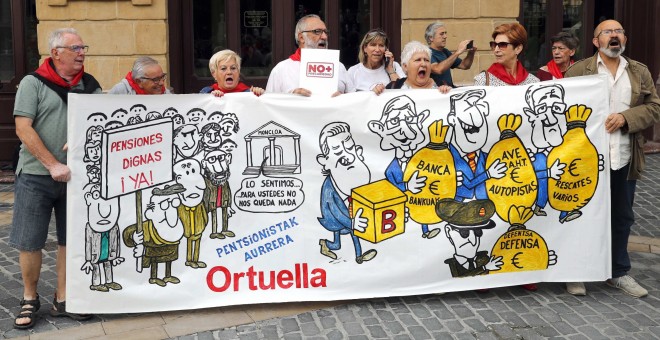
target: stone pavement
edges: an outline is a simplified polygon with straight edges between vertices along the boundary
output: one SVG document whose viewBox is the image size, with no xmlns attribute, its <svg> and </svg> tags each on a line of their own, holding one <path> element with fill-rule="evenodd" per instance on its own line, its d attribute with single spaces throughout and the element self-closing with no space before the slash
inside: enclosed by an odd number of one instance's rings
<svg viewBox="0 0 660 340">
<path fill-rule="evenodd" d="M 53 296 L 41 296 L 42 305 L 35 328 L 29 331 L 14 330 L 12 326 L 22 292 L 17 252 L 7 245 L 13 200 L 12 185 L 0 184 L 0 338 L 31 339 L 267 339 L 532 339 L 547 338 L 590 339 L 660 339 L 660 196 L 660 154 L 647 156 L 647 169 L 644 179 L 639 181 L 635 209 L 638 218 L 629 243 L 633 265 L 631 273 L 650 293 L 648 297 L 635 299 L 600 282 L 587 283 L 588 294 L 585 298 L 568 295 L 561 283 L 540 283 L 538 292 L 528 292 L 519 287 L 498 288 L 484 294 L 470 291 L 444 294 L 328 302 L 246 305 L 190 311 L 115 315 L 103 314 L 84 322 L 53 318 L 47 314 Z M 55 283 L 54 258 L 55 240 L 51 234 L 47 246 L 39 292 L 52 292 Z"/>
</svg>

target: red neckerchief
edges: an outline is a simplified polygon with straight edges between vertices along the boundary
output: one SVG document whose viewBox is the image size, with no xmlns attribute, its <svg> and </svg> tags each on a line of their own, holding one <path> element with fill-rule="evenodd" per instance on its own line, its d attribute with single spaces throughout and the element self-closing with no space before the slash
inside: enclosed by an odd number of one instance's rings
<svg viewBox="0 0 660 340">
<path fill-rule="evenodd" d="M 561 79 L 565 76 L 563 74 L 554 60 L 550 60 L 546 65 L 548 69 L 548 72 L 552 74 L 556 79 Z M 571 59 L 570 62 L 569 66 L 573 64 L 575 62 Z"/>
<path fill-rule="evenodd" d="M 245 91 L 250 89 L 251 88 L 241 82 L 239 82 L 239 83 L 235 88 L 230 90 L 222 88 L 216 83 L 212 84 L 212 89 L 221 91 L 224 93 L 228 93 L 245 92 Z"/>
<path fill-rule="evenodd" d="M 301 61 L 301 50 L 299 47 L 294 54 L 290 55 L 290 57 L 289 58 L 295 61 Z"/>
<path fill-rule="evenodd" d="M 522 82 L 526 79 L 528 75 L 528 71 L 524 67 L 518 59 L 517 63 L 517 67 L 516 78 L 514 79 L 511 75 L 507 73 L 505 69 L 502 65 L 498 63 L 494 63 L 489 67 L 488 72 L 492 74 L 499 79 L 508 84 L 512 85 L 516 85 Z"/>
<path fill-rule="evenodd" d="M 137 84 L 134 81 L 132 77 L 132 72 L 128 72 L 125 78 L 128 82 L 131 87 L 136 93 L 138 95 L 147 95 L 150 93 L 148 93 Z M 165 86 L 163 85 L 161 90 L 161 94 L 165 93 Z"/>
<path fill-rule="evenodd" d="M 70 89 L 78 84 L 81 80 L 84 73 L 84 65 L 79 73 L 74 76 L 70 83 L 68 82 L 57 73 L 56 71 L 51 57 L 47 57 L 44 61 L 35 72 L 53 83 L 57 85 L 65 88 Z"/>
</svg>

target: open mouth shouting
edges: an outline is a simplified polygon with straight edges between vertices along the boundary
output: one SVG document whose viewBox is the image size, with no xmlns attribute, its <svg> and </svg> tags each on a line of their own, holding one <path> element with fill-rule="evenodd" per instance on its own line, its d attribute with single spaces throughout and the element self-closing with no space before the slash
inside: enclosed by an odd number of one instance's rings
<svg viewBox="0 0 660 340">
<path fill-rule="evenodd" d="M 619 38 L 615 37 L 613 39 L 612 37 L 608 43 L 608 47 L 611 48 L 617 48 L 617 49 L 621 47 L 621 44 Z"/>
<path fill-rule="evenodd" d="M 478 135 L 480 131 L 480 127 L 468 124 L 464 122 L 459 119 L 459 120 L 461 127 L 465 133 L 466 138 L 469 142 L 473 143 L 477 141 L 477 139 L 470 138 L 474 135 Z"/>
<path fill-rule="evenodd" d="M 324 39 L 320 39 L 317 43 L 317 47 L 320 48 L 327 48 L 327 40 Z"/>
</svg>

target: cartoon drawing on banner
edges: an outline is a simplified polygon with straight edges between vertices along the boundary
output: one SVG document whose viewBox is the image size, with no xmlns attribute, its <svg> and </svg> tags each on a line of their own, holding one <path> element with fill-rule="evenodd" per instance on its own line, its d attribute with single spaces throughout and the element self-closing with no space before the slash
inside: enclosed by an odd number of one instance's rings
<svg viewBox="0 0 660 340">
<path fill-rule="evenodd" d="M 563 115 L 567 106 L 564 100 L 565 89 L 557 83 L 552 85 L 532 85 L 526 90 L 525 98 L 529 107 L 522 108 L 528 120 L 532 127 L 531 138 L 532 145 L 536 148 L 533 164 L 538 182 L 538 190 L 533 212 L 538 216 L 548 216 L 544 209 L 548 202 L 548 178 L 558 180 L 565 170 L 566 164 L 557 159 L 548 167 L 548 155 L 552 149 L 560 145 L 563 141 L 562 131 L 557 116 Z M 581 213 L 577 211 L 560 211 L 560 222 L 570 221 L 579 217 Z"/>
<path fill-rule="evenodd" d="M 93 124 L 97 123 L 100 124 L 104 124 L 107 119 L 108 119 L 106 115 L 104 113 L 100 112 L 95 112 L 97 113 L 93 113 L 87 117 L 87 121 Z"/>
<path fill-rule="evenodd" d="M 486 181 L 486 189 L 489 197 L 495 204 L 497 214 L 504 221 L 508 222 L 508 211 L 512 205 L 530 207 L 536 202 L 538 186 L 535 170 L 527 150 L 515 131 L 522 125 L 522 116 L 515 114 L 502 114 L 497 121 L 501 139 L 492 146 L 486 159 L 486 167 L 500 161 L 505 164 L 507 169 L 504 176 L 500 178 L 491 178 Z"/>
<path fill-rule="evenodd" d="M 282 174 L 299 174 L 301 170 L 300 135 L 278 123 L 270 121 L 248 134 L 244 137 L 247 151 L 247 165 L 243 173 L 245 175 L 255 175 L 262 171 L 265 175 Z M 220 121 L 224 131 L 232 127 L 232 119 Z M 255 166 L 255 164 L 264 164 L 261 166 Z"/>
<path fill-rule="evenodd" d="M 212 231 L 210 235 L 210 239 L 223 239 L 226 237 L 234 237 L 235 233 L 229 230 L 229 219 L 235 212 L 232 206 L 232 192 L 228 180 L 230 176 L 229 164 L 231 163 L 232 155 L 219 149 L 216 149 L 207 153 L 201 161 L 206 185 L 206 189 L 204 192 L 204 201 L 207 207 L 206 209 L 211 212 L 212 222 L 211 220 Z M 217 211 L 221 209 L 222 225 L 221 233 L 218 233 L 217 226 Z M 220 126 L 215 123 L 208 123 L 210 125 Z"/>
<path fill-rule="evenodd" d="M 180 241 L 184 232 L 183 224 L 179 218 L 177 209 L 181 203 L 181 199 L 177 196 L 186 190 L 180 184 L 166 185 L 162 188 L 156 188 L 152 189 L 149 203 L 144 213 L 146 220 L 142 225 L 142 231 L 138 231 L 136 223 L 123 230 L 122 237 L 125 246 L 133 248 L 133 256 L 142 263 L 142 268 L 150 268 L 149 283 L 164 287 L 168 283 L 177 284 L 181 281 L 172 274 L 172 263 L 178 259 Z M 162 278 L 158 277 L 158 263 L 165 263 L 165 271 Z"/>
<path fill-rule="evenodd" d="M 239 210 L 257 213 L 274 213 L 291 212 L 301 206 L 305 200 L 305 196 L 302 190 L 303 183 L 300 179 L 293 177 L 285 177 L 279 175 L 296 174 L 301 173 L 300 135 L 293 131 L 275 122 L 270 121 L 248 134 L 244 137 L 247 151 L 247 165 L 242 175 L 255 175 L 242 180 L 241 188 L 235 193 L 234 200 Z M 232 119 L 221 121 L 223 136 L 234 129 L 235 125 Z M 230 139 L 226 139 L 220 149 L 233 150 L 237 145 Z M 259 161 L 260 166 L 255 166 L 255 160 Z"/>
<path fill-rule="evenodd" d="M 228 114 L 222 115 L 221 119 L 219 123 L 223 131 L 222 136 L 224 138 L 228 138 L 232 136 L 239 131 L 239 123 L 238 119 L 236 115 L 232 113 L 226 113 Z"/>
<path fill-rule="evenodd" d="M 181 184 L 185 191 L 178 193 L 182 203 L 177 208 L 179 217 L 183 225 L 184 235 L 187 240 L 187 248 L 185 265 L 194 268 L 206 268 L 206 263 L 199 260 L 202 233 L 204 232 L 208 221 L 206 206 L 203 201 L 204 195 L 206 188 L 206 182 L 202 174 L 201 164 L 195 158 L 186 158 L 174 164 L 173 169 L 176 183 Z"/>
<path fill-rule="evenodd" d="M 86 185 L 84 197 L 87 207 L 87 222 L 85 232 L 85 262 L 81 268 L 86 274 L 92 273 L 92 283 L 89 288 L 96 291 L 105 292 L 111 290 L 121 290 L 122 286 L 114 281 L 113 268 L 125 261 L 120 255 L 119 230 L 118 221 L 120 213 L 119 198 L 117 197 L 107 199 L 101 198 L 100 185 L 91 183 Z"/>
<path fill-rule="evenodd" d="M 534 231 L 527 228 L 525 224 L 535 215 L 530 207 L 515 206 L 511 206 L 507 215 L 507 219 L 511 225 L 505 233 L 501 235 L 495 243 L 491 252 L 492 256 L 502 258 L 503 264 L 497 274 L 501 273 L 540 270 L 544 270 L 557 263 L 557 256 L 555 250 L 549 250 L 546 242 L 541 235 Z"/>
<path fill-rule="evenodd" d="M 188 124 L 197 124 L 202 122 L 206 117 L 206 113 L 203 109 L 199 108 L 193 108 L 186 113 L 186 117 L 185 117 Z"/>
<path fill-rule="evenodd" d="M 413 172 L 408 180 L 404 180 L 404 172 L 417 147 L 424 142 L 425 136 L 422 130 L 424 121 L 429 117 L 429 109 L 418 113 L 414 101 L 405 94 L 391 99 L 384 105 L 380 120 L 370 120 L 367 127 L 381 138 L 380 147 L 382 151 L 394 150 L 396 155 L 385 171 L 385 177 L 402 192 L 408 191 L 414 194 L 420 193 L 425 186 L 427 178 L 419 175 L 419 170 Z M 429 231 L 428 224 L 421 224 L 423 238 L 431 239 L 439 234 L 440 229 L 436 228 Z"/>
<path fill-rule="evenodd" d="M 201 153 L 202 149 L 200 143 L 201 137 L 197 125 L 190 124 L 186 124 L 174 129 L 174 136 L 173 146 L 174 154 L 174 160 L 177 161 L 184 159 L 190 158 Z"/>
<path fill-rule="evenodd" d="M 458 187 L 462 181 L 462 172 L 456 171 L 452 155 L 445 140 L 450 126 L 443 125 L 443 120 L 437 120 L 428 127 L 430 142 L 414 154 L 408 163 L 404 175 L 404 181 L 409 180 L 417 171 L 417 176 L 426 178 L 427 184 L 417 193 L 409 192 L 407 205 L 411 219 L 421 224 L 434 224 L 442 222 L 435 212 L 435 205 L 441 198 L 454 198 Z M 435 237 L 431 233 L 427 236 Z"/>
<path fill-rule="evenodd" d="M 455 163 L 456 172 L 462 172 L 462 185 L 457 188 L 455 200 L 462 201 L 476 198 L 480 200 L 488 199 L 485 182 L 490 178 L 501 178 L 506 174 L 507 166 L 498 159 L 494 160 L 490 166 L 486 169 L 486 161 L 488 154 L 482 150 L 488 139 L 488 126 L 486 118 L 489 114 L 489 104 L 483 100 L 486 94 L 485 90 L 477 89 L 450 96 L 450 111 L 447 118 L 449 124 L 453 129 L 452 142 L 449 147 Z"/>
<path fill-rule="evenodd" d="M 489 274 L 491 272 L 500 270 L 503 264 L 501 256 L 488 255 L 488 251 L 479 250 L 484 230 L 493 229 L 497 225 L 491 218 L 495 212 L 495 204 L 490 200 L 477 199 L 467 202 L 461 202 L 448 198 L 439 201 L 436 205 L 436 212 L 441 219 L 447 222 L 444 228 L 446 236 L 454 248 L 454 256 L 444 261 L 449 267 L 452 277 L 466 277 Z"/>
<path fill-rule="evenodd" d="M 352 214 L 351 197 L 351 190 L 361 185 L 370 183 L 371 177 L 370 171 L 364 160 L 362 146 L 355 143 L 351 134 L 349 124 L 342 122 L 334 122 L 325 126 L 321 131 L 319 137 L 319 143 L 321 154 L 317 155 L 317 161 L 322 167 L 322 173 L 326 177 L 321 188 L 320 205 L 322 217 L 318 218 L 320 224 L 333 235 L 333 240 L 319 239 L 320 253 L 334 260 L 338 258 L 334 251 L 341 250 L 341 235 L 349 235 L 353 243 L 355 254 L 355 259 L 358 264 L 371 260 L 377 255 L 377 251 L 373 249 L 362 252 L 360 240 L 354 231 L 365 232 L 368 225 L 368 218 L 362 215 L 364 209 L 360 208 Z"/>
</svg>

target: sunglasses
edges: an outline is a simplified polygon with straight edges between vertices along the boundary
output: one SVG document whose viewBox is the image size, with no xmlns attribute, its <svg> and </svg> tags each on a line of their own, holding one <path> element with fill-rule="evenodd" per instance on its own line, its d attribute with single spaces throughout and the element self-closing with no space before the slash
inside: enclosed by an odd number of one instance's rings
<svg viewBox="0 0 660 340">
<path fill-rule="evenodd" d="M 452 228 L 453 230 L 458 232 L 462 238 L 467 239 L 471 230 L 473 231 L 476 237 L 481 237 L 483 234 L 483 230 L 481 229 L 470 229 L 456 228 Z"/>
<path fill-rule="evenodd" d="M 489 43 L 490 47 L 493 51 L 495 48 L 495 47 L 499 47 L 500 49 L 504 49 L 508 47 L 508 45 L 513 45 L 512 43 L 506 42 L 498 42 L 492 41 L 490 42 Z"/>
</svg>

